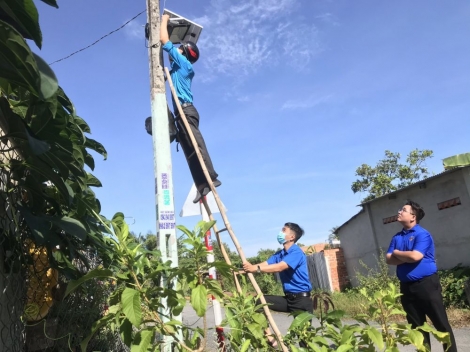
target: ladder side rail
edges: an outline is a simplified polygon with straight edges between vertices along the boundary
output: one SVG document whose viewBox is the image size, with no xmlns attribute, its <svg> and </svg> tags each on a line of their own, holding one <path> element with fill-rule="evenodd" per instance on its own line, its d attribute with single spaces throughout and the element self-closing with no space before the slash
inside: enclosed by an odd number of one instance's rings
<svg viewBox="0 0 470 352">
<path fill-rule="evenodd" d="M 165 71 L 170 88 L 176 105 L 181 118 L 187 130 L 199 161 L 204 174 L 213 194 L 223 220 L 233 242 L 243 262 L 245 262 L 246 258 L 228 219 L 225 212 L 222 204 L 208 172 L 193 133 L 180 104 L 170 75 L 167 67 L 165 67 Z M 287 347 L 281 342 L 283 341 L 282 336 L 273 318 L 263 294 L 260 289 L 252 273 L 248 273 L 248 277 L 258 295 L 260 295 L 260 300 L 263 305 L 264 303 L 263 309 L 274 332 L 280 342 L 284 352 L 288 352 Z"/>
<path fill-rule="evenodd" d="M 232 265 L 231 261 L 226 251 L 222 241 L 218 230 L 216 224 L 213 225 L 215 226 L 213 226 L 217 241 L 220 249 L 225 261 L 228 265 Z M 203 204 L 208 215 L 210 220 L 213 221 L 215 220 L 212 213 L 211 212 L 208 204 L 207 203 L 206 197 L 203 197 L 202 200 Z M 238 293 L 242 292 L 240 284 L 238 280 L 237 272 L 236 274 L 234 271 L 233 276 L 236 287 Z"/>
</svg>

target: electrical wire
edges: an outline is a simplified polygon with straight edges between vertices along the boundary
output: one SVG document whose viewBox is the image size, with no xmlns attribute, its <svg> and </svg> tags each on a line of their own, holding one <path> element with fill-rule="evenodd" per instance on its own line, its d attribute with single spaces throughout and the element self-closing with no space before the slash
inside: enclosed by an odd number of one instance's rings
<svg viewBox="0 0 470 352">
<path fill-rule="evenodd" d="M 118 28 L 101 37 L 101 38 L 97 40 L 91 44 L 81 49 L 74 52 L 67 56 L 57 60 L 51 63 L 48 65 L 52 65 L 56 63 L 67 59 L 74 55 L 87 49 L 93 46 L 105 38 L 114 33 L 122 29 L 123 28 L 132 21 L 134 20 L 145 12 L 147 11 L 145 10 L 136 15 L 128 21 Z"/>
</svg>

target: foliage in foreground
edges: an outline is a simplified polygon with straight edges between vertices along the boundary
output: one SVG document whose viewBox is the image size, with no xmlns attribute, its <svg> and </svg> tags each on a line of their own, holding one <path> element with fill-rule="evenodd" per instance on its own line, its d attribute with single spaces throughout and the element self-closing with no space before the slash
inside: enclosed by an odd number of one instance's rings
<svg viewBox="0 0 470 352">
<path fill-rule="evenodd" d="M 160 251 L 149 251 L 135 241 L 129 234 L 129 230 L 122 213 L 118 213 L 113 217 L 112 224 L 116 239 L 112 239 L 113 252 L 111 265 L 107 268 L 99 268 L 91 271 L 83 277 L 69 284 L 66 294 L 68 294 L 81 286 L 85 281 L 98 278 L 102 280 L 114 280 L 117 288 L 109 297 L 107 315 L 96 321 L 90 334 L 81 344 L 82 351 L 86 352 L 88 342 L 96 332 L 103 328 L 119 333 L 124 343 L 134 351 L 156 351 L 163 342 L 162 336 L 171 337 L 179 350 L 203 350 L 206 344 L 207 328 L 206 320 L 207 300 L 209 294 L 221 299 L 222 291 L 217 281 L 209 279 L 205 273 L 210 269 L 206 259 L 207 251 L 202 240 L 206 231 L 213 226 L 214 222 L 200 222 L 193 233 L 182 226 L 177 227 L 186 234 L 184 250 L 195 259 L 192 268 L 172 267 L 170 261 L 163 261 Z M 191 289 L 191 304 L 198 316 L 203 317 L 204 329 L 184 327 L 179 317 L 186 303 L 182 283 Z M 229 266 L 220 262 L 211 263 L 221 275 L 228 275 Z"/>
<path fill-rule="evenodd" d="M 162 336 L 171 336 L 178 351 L 204 351 L 209 336 L 206 318 L 208 293 L 224 300 L 226 316 L 223 326 L 229 327 L 226 337 L 230 350 L 239 352 L 248 351 L 271 351 L 263 332 L 269 324 L 261 311 L 262 305 L 257 305 L 255 297 L 249 294 L 246 283 L 242 278 L 243 289 L 241 293 L 234 292 L 231 296 L 224 295 L 217 281 L 208 279 L 205 273 L 209 267 L 206 261 L 207 252 L 203 240 L 206 232 L 214 223 L 199 222 L 194 232 L 182 226 L 177 227 L 184 233 L 184 249 L 193 259 L 193 268 L 174 268 L 169 261 L 165 262 L 158 251 L 149 251 L 131 238 L 122 213 L 117 213 L 113 219 L 112 224 L 116 238 L 113 242 L 114 257 L 111 266 L 90 271 L 86 276 L 69 284 L 67 294 L 78 289 L 85 281 L 99 278 L 115 281 L 116 288 L 109 298 L 107 314 L 96 321 L 89 337 L 82 342 L 81 347 L 84 352 L 91 337 L 100 330 L 117 332 L 131 351 L 157 351 L 162 346 Z M 367 302 L 364 308 L 366 314 L 356 317 L 357 323 L 344 325 L 341 321 L 344 312 L 338 310 L 328 311 L 334 307 L 329 294 L 316 293 L 314 298 L 320 314 L 315 315 L 305 312 L 296 316 L 284 340 L 287 347 L 293 351 L 386 351 L 398 351 L 398 345 L 413 345 L 420 351 L 426 351 L 421 331 L 429 331 L 440 341 L 448 341 L 447 334 L 438 332 L 426 325 L 416 330 L 409 325 L 392 322 L 392 316 L 405 315 L 397 301 L 399 295 L 395 285 L 391 285 L 370 295 L 364 288 L 360 292 Z M 203 328 L 192 328 L 184 326 L 179 316 L 186 303 L 181 284 L 187 285 L 191 291 L 191 305 L 199 316 L 203 318 Z M 234 269 L 220 262 L 210 264 L 215 266 L 221 275 L 229 277 Z M 312 328 L 310 322 L 317 317 L 320 322 L 320 328 Z M 375 321 L 379 326 L 368 322 Z"/>
</svg>

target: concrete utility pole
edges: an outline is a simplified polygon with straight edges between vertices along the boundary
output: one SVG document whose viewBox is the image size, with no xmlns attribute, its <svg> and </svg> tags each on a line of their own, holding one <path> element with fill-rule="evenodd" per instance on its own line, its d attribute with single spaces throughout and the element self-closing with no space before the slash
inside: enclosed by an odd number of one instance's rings
<svg viewBox="0 0 470 352">
<path fill-rule="evenodd" d="M 173 268 L 178 265 L 174 203 L 171 154 L 169 134 L 167 105 L 165 91 L 165 83 L 162 64 L 163 59 L 160 41 L 160 7 L 159 0 L 147 0 L 147 22 L 149 26 L 149 56 L 152 133 L 154 156 L 154 167 L 155 181 L 157 245 L 161 252 L 163 261 L 171 260 Z M 173 339 L 166 335 L 163 340 L 162 352 L 171 352 Z M 163 321 L 169 321 L 169 310 L 160 311 Z M 171 284 L 162 279 L 162 287 Z M 174 316 L 173 319 L 181 321 L 180 316 Z M 166 300 L 161 302 L 166 308 Z"/>
</svg>

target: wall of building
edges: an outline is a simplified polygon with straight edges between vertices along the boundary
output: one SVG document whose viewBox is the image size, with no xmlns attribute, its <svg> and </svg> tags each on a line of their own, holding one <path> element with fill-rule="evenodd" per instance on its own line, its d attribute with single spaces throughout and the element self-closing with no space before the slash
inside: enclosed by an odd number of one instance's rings
<svg viewBox="0 0 470 352">
<path fill-rule="evenodd" d="M 342 248 L 324 249 L 324 254 L 325 258 L 328 263 L 331 286 L 332 291 L 341 291 L 350 286 L 350 284 L 344 256 L 343 249 Z"/>
<path fill-rule="evenodd" d="M 424 209 L 426 214 L 420 224 L 432 234 L 435 244 L 436 254 L 436 261 L 439 269 L 448 269 L 460 264 L 470 266 L 470 167 L 460 169 L 431 178 L 385 197 L 380 198 L 364 206 L 364 212 L 353 218 L 341 228 L 339 234 L 344 252 L 348 272 L 353 285 L 358 284 L 354 277 L 354 270 L 362 270 L 358 260 L 362 260 L 369 266 L 376 266 L 376 256 L 379 249 L 387 250 L 391 239 L 403 227 L 393 218 L 409 198 L 419 203 Z M 444 206 L 455 205 L 439 210 Z M 393 266 L 390 271 L 395 271 Z"/>
<path fill-rule="evenodd" d="M 357 285 L 357 282 L 355 278 L 355 272 L 357 271 L 364 272 L 364 267 L 360 265 L 360 261 L 369 266 L 376 266 L 378 251 L 367 209 L 366 208 L 354 217 L 340 230 L 339 235 L 341 242 L 341 246 L 343 250 L 346 267 L 352 285 Z"/>
</svg>

